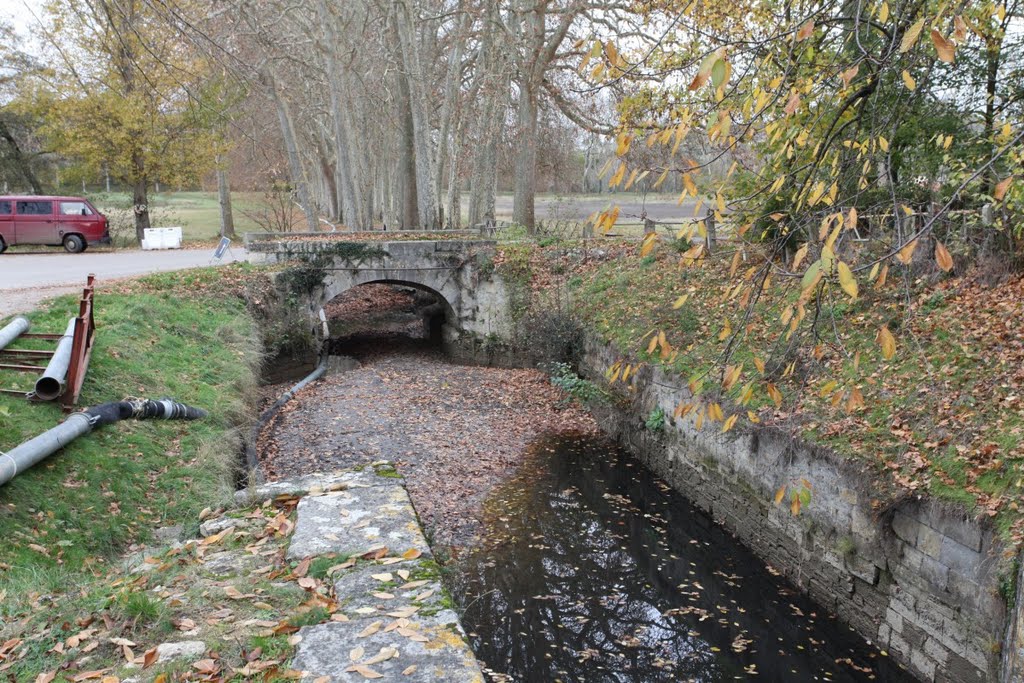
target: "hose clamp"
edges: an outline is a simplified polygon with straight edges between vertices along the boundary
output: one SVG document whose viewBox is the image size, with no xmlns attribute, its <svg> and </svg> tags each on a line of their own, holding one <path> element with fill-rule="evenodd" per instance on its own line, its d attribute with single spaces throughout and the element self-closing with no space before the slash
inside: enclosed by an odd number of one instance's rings
<svg viewBox="0 0 1024 683">
<path fill-rule="evenodd" d="M 14 476 L 19 473 L 19 469 L 16 461 L 7 453 L 0 450 L 0 463 L 5 458 L 10 461 L 12 467 L 15 474 Z"/>
</svg>

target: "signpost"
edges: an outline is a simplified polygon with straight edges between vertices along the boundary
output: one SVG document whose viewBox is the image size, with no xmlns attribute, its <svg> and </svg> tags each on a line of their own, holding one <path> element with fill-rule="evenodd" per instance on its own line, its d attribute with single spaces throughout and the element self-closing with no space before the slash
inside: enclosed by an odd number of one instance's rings
<svg viewBox="0 0 1024 683">
<path fill-rule="evenodd" d="M 230 248 L 231 240 L 227 237 L 222 237 L 212 257 L 210 262 L 217 261 L 221 261 L 226 253 L 230 253 Z"/>
</svg>

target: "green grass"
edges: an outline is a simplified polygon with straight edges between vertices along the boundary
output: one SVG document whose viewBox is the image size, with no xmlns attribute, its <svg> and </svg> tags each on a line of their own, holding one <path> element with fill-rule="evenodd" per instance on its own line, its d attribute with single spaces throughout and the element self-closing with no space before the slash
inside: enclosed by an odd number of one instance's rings
<svg viewBox="0 0 1024 683">
<path fill-rule="evenodd" d="M 248 416 L 258 357 L 252 322 L 242 301 L 223 292 L 204 292 L 217 279 L 235 277 L 246 269 L 232 268 L 218 273 L 211 269 L 153 276 L 113 293 L 99 293 L 96 303 L 97 339 L 79 405 L 88 406 L 132 396 L 169 397 L 210 410 L 210 417 L 198 422 L 126 421 L 100 429 L 74 442 L 0 488 L 0 595 L 56 590 L 83 580 L 81 574 L 103 576 L 129 544 L 148 541 L 155 527 L 182 524 L 195 527 L 198 511 L 230 496 L 239 442 L 236 429 Z M 57 424 L 63 417 L 54 404 L 31 404 L 15 396 L 0 395 L 0 451 L 7 450 Z M 63 296 L 28 316 L 35 332 L 62 332 L 76 301 Z M 0 386 L 30 386 L 32 375 L 0 372 Z M 2 614 L 16 601 L 8 599 L 0 607 Z"/>
<path fill-rule="evenodd" d="M 151 193 L 149 199 L 153 227 L 182 227 L 184 241 L 211 241 L 219 238 L 220 226 L 220 216 L 217 193 L 190 191 L 186 192 L 173 192 Z M 130 223 L 131 196 L 125 193 L 99 193 L 89 195 L 91 200 L 102 213 L 106 214 L 117 232 L 118 225 Z M 247 231 L 261 231 L 260 227 L 245 214 L 254 212 L 261 202 L 261 193 L 243 193 L 237 192 L 232 194 L 232 204 L 235 229 L 238 236 Z"/>
</svg>

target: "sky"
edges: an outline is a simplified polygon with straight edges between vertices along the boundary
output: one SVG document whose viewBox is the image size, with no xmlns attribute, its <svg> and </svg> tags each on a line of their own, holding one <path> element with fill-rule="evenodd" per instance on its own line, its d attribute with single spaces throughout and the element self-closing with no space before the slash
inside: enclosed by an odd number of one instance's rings
<svg viewBox="0 0 1024 683">
<path fill-rule="evenodd" d="M 42 16 L 44 0 L 0 0 L 0 17 L 10 22 L 21 35 L 26 37 L 30 36 L 30 28 L 36 21 L 33 15 Z"/>
</svg>

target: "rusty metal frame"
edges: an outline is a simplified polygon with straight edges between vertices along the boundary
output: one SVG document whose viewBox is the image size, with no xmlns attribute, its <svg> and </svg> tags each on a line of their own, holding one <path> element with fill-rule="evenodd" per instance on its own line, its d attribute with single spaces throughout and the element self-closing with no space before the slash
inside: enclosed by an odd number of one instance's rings
<svg viewBox="0 0 1024 683">
<path fill-rule="evenodd" d="M 80 303 L 79 314 L 75 321 L 74 333 L 71 358 L 69 366 L 65 391 L 58 400 L 65 412 L 70 412 L 78 402 L 91 356 L 95 335 L 95 324 L 93 312 L 95 274 L 89 274 Z"/>
<path fill-rule="evenodd" d="M 93 312 L 95 275 L 90 273 L 79 304 L 79 314 L 75 320 L 71 357 L 64 391 L 58 400 L 64 412 L 71 412 L 78 401 L 91 357 L 95 335 L 95 322 Z M 45 365 L 32 365 L 27 363 L 45 360 L 53 356 L 54 350 L 11 349 L 0 349 L 0 361 L 10 359 L 12 363 L 0 363 L 0 370 L 42 373 L 45 369 Z M 61 334 L 25 333 L 18 338 L 41 339 L 54 341 L 62 339 Z M 32 396 L 32 392 L 0 388 L 0 393 L 22 396 L 28 398 Z"/>
</svg>

